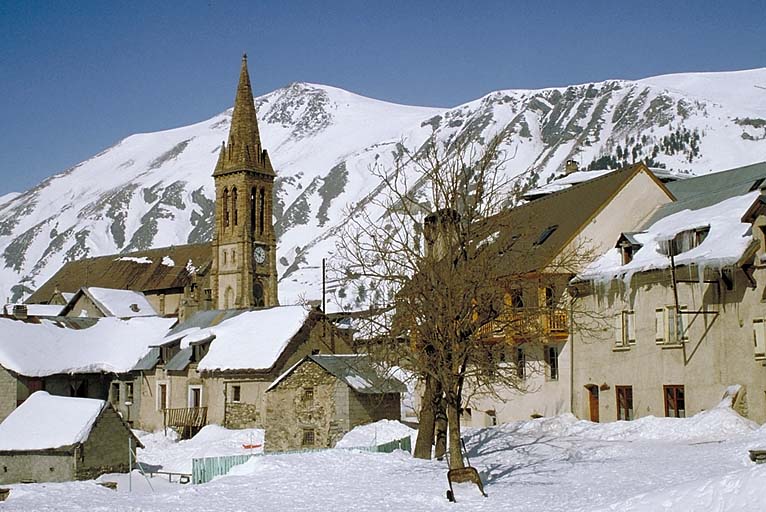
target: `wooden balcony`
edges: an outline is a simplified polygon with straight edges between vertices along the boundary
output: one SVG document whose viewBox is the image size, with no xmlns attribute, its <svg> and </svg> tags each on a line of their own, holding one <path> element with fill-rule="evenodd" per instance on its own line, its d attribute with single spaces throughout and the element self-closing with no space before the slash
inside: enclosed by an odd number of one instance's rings
<svg viewBox="0 0 766 512">
<path fill-rule="evenodd" d="M 477 332 L 478 336 L 488 340 L 506 338 L 508 333 L 515 332 L 521 335 L 526 333 L 530 336 L 539 335 L 546 337 L 559 339 L 568 337 L 569 331 L 569 319 L 568 312 L 563 309 L 552 309 L 545 308 L 534 311 L 529 309 L 522 311 L 512 311 L 502 317 L 484 324 Z"/>
<path fill-rule="evenodd" d="M 177 429 L 181 434 L 181 438 L 191 437 L 203 427 L 207 424 L 207 407 L 198 407 L 194 408 L 175 408 L 163 410 L 164 417 L 163 421 L 165 430 L 169 427 Z"/>
</svg>

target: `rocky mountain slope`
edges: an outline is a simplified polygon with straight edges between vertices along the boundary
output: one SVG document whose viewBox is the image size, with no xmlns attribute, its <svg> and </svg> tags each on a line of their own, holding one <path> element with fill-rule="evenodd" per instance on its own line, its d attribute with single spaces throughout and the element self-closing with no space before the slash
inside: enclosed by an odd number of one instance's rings
<svg viewBox="0 0 766 512">
<path fill-rule="evenodd" d="M 571 157 L 583 167 L 597 168 L 640 159 L 681 172 L 708 173 L 766 159 L 766 83 L 766 68 L 739 72 L 670 75 L 635 81 L 616 80 L 541 90 L 503 90 L 454 108 L 439 109 L 397 105 L 366 98 L 329 86 L 296 83 L 257 98 L 262 138 L 277 172 L 275 222 L 279 237 L 280 301 L 291 304 L 300 297 L 317 298 L 321 293 L 321 258 L 333 258 L 337 233 L 347 219 L 349 205 L 364 209 L 382 188 L 369 171 L 372 165 L 390 166 L 399 143 L 415 149 L 432 135 L 444 141 L 461 133 L 480 143 L 501 129 L 508 136 L 505 149 L 511 158 L 504 171 L 517 179 L 517 189 L 543 184 L 553 178 Z M 51 276 L 63 263 L 77 258 L 208 240 L 212 235 L 213 183 L 211 175 L 221 143 L 227 136 L 231 110 L 208 120 L 172 130 L 130 136 L 84 162 L 51 177 L 24 193 L 0 197 L 0 291 L 8 300 L 20 300 Z"/>
</svg>

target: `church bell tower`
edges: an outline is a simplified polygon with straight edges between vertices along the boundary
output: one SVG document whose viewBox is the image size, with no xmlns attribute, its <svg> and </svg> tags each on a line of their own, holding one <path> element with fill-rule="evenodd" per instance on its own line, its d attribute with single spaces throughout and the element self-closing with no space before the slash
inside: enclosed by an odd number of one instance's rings
<svg viewBox="0 0 766 512">
<path fill-rule="evenodd" d="M 278 306 L 276 259 L 276 241 L 272 218 L 272 198 L 275 175 L 267 152 L 261 145 L 252 90 L 247 67 L 247 56 L 243 55 L 242 63 L 228 139 L 222 146 L 213 176 L 216 190 L 215 225 L 212 247 L 213 254 L 211 274 L 213 308 L 220 309 Z"/>
</svg>

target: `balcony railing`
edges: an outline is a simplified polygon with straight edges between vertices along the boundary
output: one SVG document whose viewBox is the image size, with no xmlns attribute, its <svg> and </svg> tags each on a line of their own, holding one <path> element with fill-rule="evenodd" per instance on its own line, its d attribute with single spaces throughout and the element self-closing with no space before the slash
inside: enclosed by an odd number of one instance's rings
<svg viewBox="0 0 766 512">
<path fill-rule="evenodd" d="M 537 311 L 528 310 L 519 310 L 511 312 L 481 326 L 477 332 L 478 336 L 486 338 L 504 338 L 508 333 L 549 335 L 555 337 L 568 335 L 569 325 L 568 311 L 561 309 L 551 309 L 545 308 Z"/>
<path fill-rule="evenodd" d="M 188 433 L 191 435 L 207 424 L 207 407 L 197 407 L 193 408 L 180 408 L 164 409 L 164 426 L 165 430 L 169 427 L 180 429 L 182 433 Z"/>
</svg>

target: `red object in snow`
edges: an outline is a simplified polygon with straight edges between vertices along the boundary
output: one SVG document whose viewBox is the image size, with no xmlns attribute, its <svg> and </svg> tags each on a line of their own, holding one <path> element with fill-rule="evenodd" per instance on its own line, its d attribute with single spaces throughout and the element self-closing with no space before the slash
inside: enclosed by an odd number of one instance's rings
<svg viewBox="0 0 766 512">
<path fill-rule="evenodd" d="M 244 449 L 254 449 L 259 448 L 263 445 L 261 444 L 244 444 L 242 445 Z"/>
</svg>

